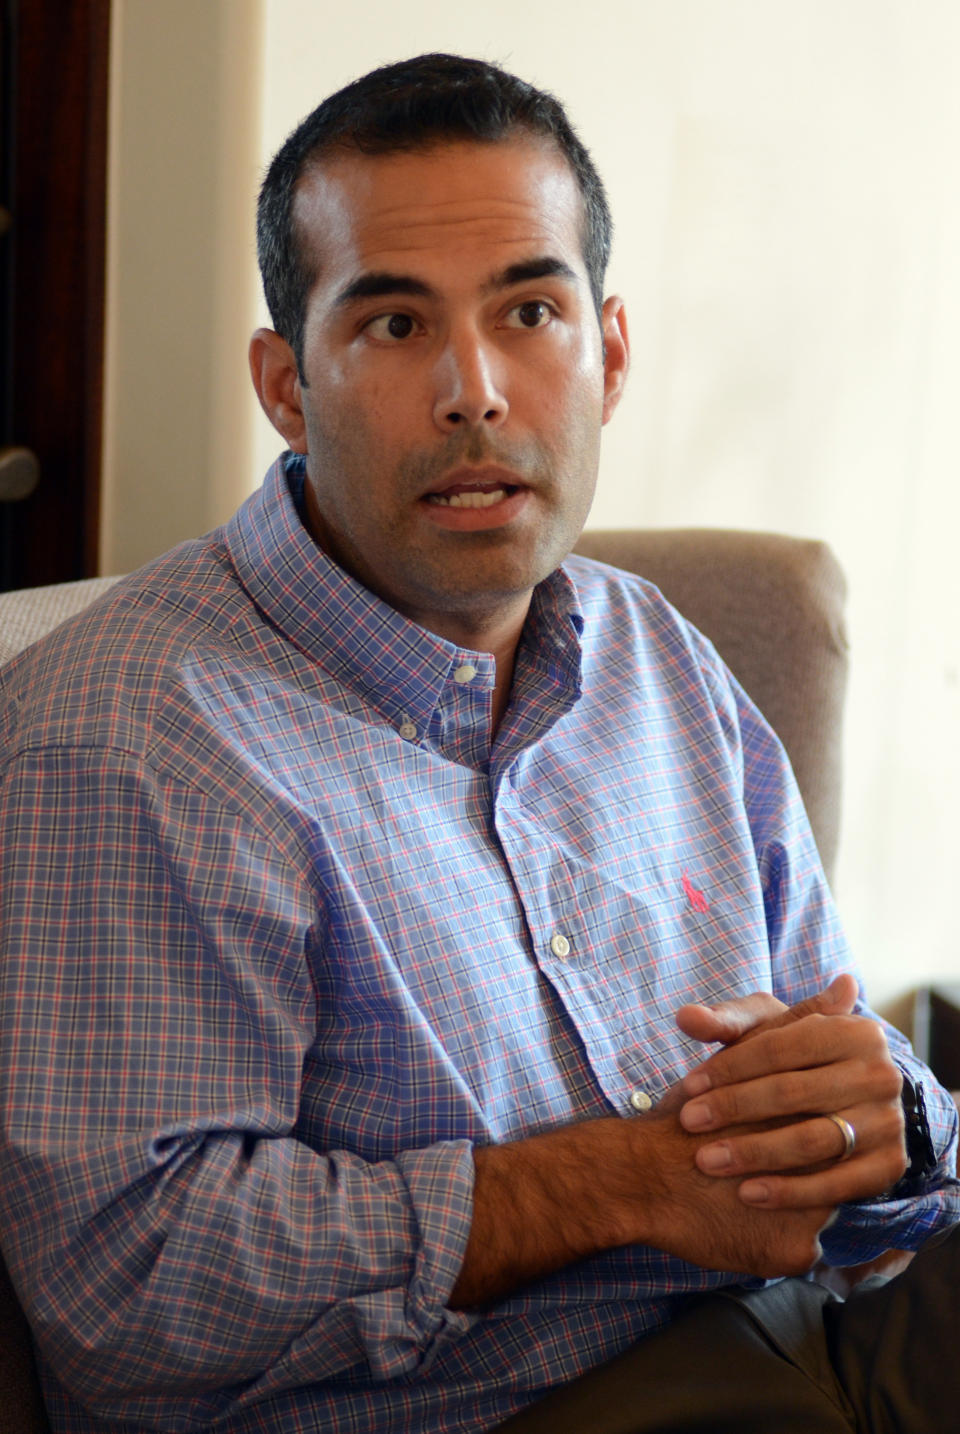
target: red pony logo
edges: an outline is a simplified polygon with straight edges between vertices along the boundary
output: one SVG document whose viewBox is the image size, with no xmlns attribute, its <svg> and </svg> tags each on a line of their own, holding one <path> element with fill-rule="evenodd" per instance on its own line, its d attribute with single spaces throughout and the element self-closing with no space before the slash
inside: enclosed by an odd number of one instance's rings
<svg viewBox="0 0 960 1434">
<path fill-rule="evenodd" d="M 683 890 L 693 910 L 699 913 L 706 913 L 709 909 L 709 905 L 702 891 L 693 886 L 686 871 L 682 875 Z"/>
</svg>

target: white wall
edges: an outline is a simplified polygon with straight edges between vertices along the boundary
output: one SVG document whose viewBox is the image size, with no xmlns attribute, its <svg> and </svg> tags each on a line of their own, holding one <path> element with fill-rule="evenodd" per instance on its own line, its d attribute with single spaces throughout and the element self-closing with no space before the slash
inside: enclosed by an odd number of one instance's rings
<svg viewBox="0 0 960 1434">
<path fill-rule="evenodd" d="M 850 579 L 853 661 L 840 902 L 875 998 L 883 1005 L 927 979 L 960 979 L 960 954 L 951 905 L 959 849 L 952 816 L 960 803 L 960 636 L 960 566 L 951 552 L 959 520 L 960 428 L 954 418 L 960 366 L 960 74 L 960 6 L 949 0 L 614 0 L 589 14 L 571 0 L 494 0 L 460 13 L 433 0 L 361 0 L 340 8 L 308 0 L 262 0 L 260 163 L 264 163 L 290 128 L 326 93 L 377 63 L 427 49 L 449 49 L 495 59 L 563 97 L 608 182 L 618 227 L 610 284 L 627 298 L 635 353 L 629 394 L 605 440 L 603 478 L 591 521 L 594 526 L 700 524 L 768 528 L 827 538 L 839 553 Z M 254 423 L 247 482 L 252 486 L 277 449 L 277 440 L 251 408 L 228 422 Z M 249 243 L 242 227 L 216 238 L 224 256 Z"/>
</svg>

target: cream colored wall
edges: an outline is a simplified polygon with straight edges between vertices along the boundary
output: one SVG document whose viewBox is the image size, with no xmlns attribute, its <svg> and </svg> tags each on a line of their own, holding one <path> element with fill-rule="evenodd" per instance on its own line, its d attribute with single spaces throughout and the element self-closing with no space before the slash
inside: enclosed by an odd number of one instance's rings
<svg viewBox="0 0 960 1434">
<path fill-rule="evenodd" d="M 591 521 L 596 526 L 703 524 L 767 528 L 826 537 L 839 553 L 850 578 L 853 660 L 840 903 L 875 998 L 884 1005 L 924 980 L 960 978 L 960 951 L 950 909 L 958 854 L 953 815 L 960 802 L 960 637 L 960 567 L 951 552 L 960 514 L 955 391 L 960 373 L 960 193 L 955 156 L 960 148 L 960 7 L 946 0 L 610 0 L 589 16 L 556 0 L 494 0 L 463 13 L 427 0 L 401 6 L 376 0 L 336 8 L 309 0 L 263 0 L 261 124 L 254 141 L 261 163 L 321 95 L 375 64 L 426 49 L 451 49 L 495 59 L 562 96 L 607 179 L 618 224 L 611 284 L 628 299 L 635 364 L 628 398 L 606 436 L 602 483 Z M 196 402 L 198 434 L 179 525 L 201 529 L 228 488 L 212 457 L 220 440 L 236 444 L 252 422 L 246 482 L 251 487 L 278 447 L 268 425 L 238 399 L 211 412 Z M 238 361 L 229 341 L 254 302 L 252 277 L 245 298 L 237 288 L 233 332 L 206 330 L 193 369 L 198 387 Z M 207 231 L 201 269 L 216 288 L 219 263 L 249 255 L 249 214 Z M 240 17 L 249 42 L 251 13 L 245 6 L 194 0 L 189 14 L 215 15 L 228 39 Z M 152 412 L 157 355 L 147 350 L 126 392 Z M 124 469 L 131 492 L 158 472 L 139 432 Z M 156 421 L 168 449 L 183 456 L 184 431 L 167 432 L 173 402 Z M 159 509 L 131 545 L 160 546 Z M 175 385 L 178 354 L 166 346 L 159 382 Z M 144 26 L 154 6 L 125 0 Z M 141 348 L 121 325 L 128 354 Z M 221 475 L 203 490 L 203 473 Z"/>
<path fill-rule="evenodd" d="M 248 492 L 253 413 L 249 403 L 245 348 L 256 310 L 252 280 L 251 195 L 255 193 L 259 159 L 261 3 L 255 0 L 113 0 L 103 503 L 100 571 L 123 572 L 226 518 Z"/>
</svg>

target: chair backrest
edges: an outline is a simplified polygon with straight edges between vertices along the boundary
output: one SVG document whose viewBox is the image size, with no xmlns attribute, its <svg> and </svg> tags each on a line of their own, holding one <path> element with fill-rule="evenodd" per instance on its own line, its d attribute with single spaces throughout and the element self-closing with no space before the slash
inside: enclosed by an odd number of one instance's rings
<svg viewBox="0 0 960 1434">
<path fill-rule="evenodd" d="M 63 621 L 83 609 L 118 581 L 118 577 L 103 577 L 9 592 L 0 595 L 0 666 Z"/>
</svg>

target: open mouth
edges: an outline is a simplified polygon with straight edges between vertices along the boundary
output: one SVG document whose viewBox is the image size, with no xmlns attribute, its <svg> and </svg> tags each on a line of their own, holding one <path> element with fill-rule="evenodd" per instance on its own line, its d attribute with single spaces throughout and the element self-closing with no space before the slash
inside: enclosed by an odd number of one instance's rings
<svg viewBox="0 0 960 1434">
<path fill-rule="evenodd" d="M 505 485 L 491 488 L 477 489 L 450 489 L 443 492 L 428 494 L 426 501 L 434 505 L 458 508 L 481 509 L 491 507 L 511 496 L 519 490 L 514 486 Z"/>
<path fill-rule="evenodd" d="M 498 463 L 486 463 L 482 465 L 463 465 L 447 472 L 433 491 L 422 494 L 421 501 L 431 522 L 438 527 L 456 533 L 476 533 L 509 528 L 526 510 L 533 498 L 533 489 L 527 486 L 519 474 Z"/>
</svg>

